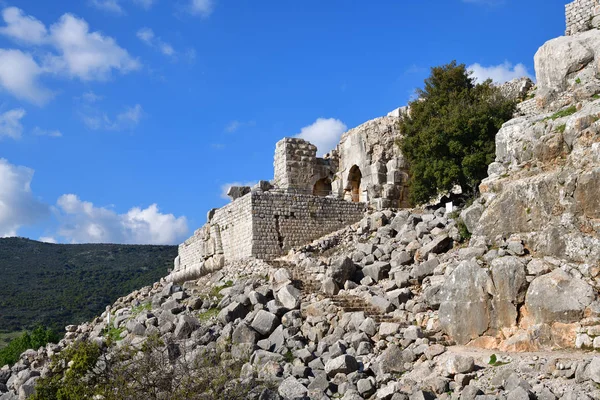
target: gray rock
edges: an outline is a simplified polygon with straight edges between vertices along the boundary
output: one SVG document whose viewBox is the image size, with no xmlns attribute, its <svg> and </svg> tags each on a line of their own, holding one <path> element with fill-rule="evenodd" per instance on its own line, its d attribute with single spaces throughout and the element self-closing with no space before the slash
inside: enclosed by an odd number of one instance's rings
<svg viewBox="0 0 600 400">
<path fill-rule="evenodd" d="M 415 259 L 420 260 L 426 260 L 431 253 L 435 254 L 439 254 L 447 250 L 451 247 L 453 243 L 453 239 L 444 233 L 436 237 L 430 242 L 424 245 L 416 251 Z"/>
<path fill-rule="evenodd" d="M 465 344 L 487 331 L 490 323 L 490 297 L 489 292 L 493 290 L 493 283 L 488 271 L 482 269 L 475 261 L 463 261 L 459 265 L 446 280 L 440 291 L 441 304 L 439 311 L 439 318 L 441 326 L 458 344 Z"/>
<path fill-rule="evenodd" d="M 256 344 L 261 336 L 256 331 L 249 326 L 244 323 L 240 323 L 234 330 L 232 334 L 232 343 L 235 344 L 247 343 Z"/>
<path fill-rule="evenodd" d="M 229 305 L 220 311 L 217 316 L 218 320 L 225 324 L 226 324 L 235 320 L 238 318 L 244 318 L 248 311 L 246 307 L 240 303 L 234 302 Z"/>
<path fill-rule="evenodd" d="M 600 357 L 594 357 L 587 368 L 586 372 L 588 377 L 595 382 L 595 383 L 600 384 Z"/>
<path fill-rule="evenodd" d="M 301 292 L 292 285 L 288 284 L 283 287 L 277 292 L 276 297 L 283 306 L 289 310 L 297 309 L 300 305 Z"/>
<path fill-rule="evenodd" d="M 325 365 L 325 370 L 328 376 L 333 377 L 338 373 L 347 374 L 358 370 L 358 363 L 354 357 L 347 354 L 345 354 L 338 357 L 332 359 L 328 361 Z"/>
<path fill-rule="evenodd" d="M 278 392 L 284 399 L 288 400 L 303 400 L 307 398 L 308 389 L 294 377 L 290 376 L 284 380 L 280 383 L 278 388 Z"/>
<path fill-rule="evenodd" d="M 251 325 L 256 331 L 263 335 L 270 335 L 274 330 L 280 323 L 279 318 L 275 315 L 267 311 L 259 310 L 252 322 Z"/>
<path fill-rule="evenodd" d="M 391 267 L 390 263 L 384 262 L 379 261 L 367 266 L 362 269 L 363 274 L 373 279 L 373 281 L 378 282 L 379 280 L 387 278 Z"/>
<path fill-rule="evenodd" d="M 537 323 L 547 323 L 562 322 L 567 323 L 579 321 L 583 316 L 584 309 L 591 304 L 595 297 L 593 288 L 584 281 L 578 278 L 574 278 L 559 268 L 550 273 L 536 278 L 530 285 L 527 291 L 525 303 L 531 318 Z"/>
<path fill-rule="evenodd" d="M 188 315 L 181 315 L 174 332 L 174 337 L 179 340 L 185 339 L 189 338 L 192 332 L 198 328 L 200 324 L 197 319 Z"/>
<path fill-rule="evenodd" d="M 519 386 L 509 392 L 507 396 L 507 400 L 530 400 L 530 393 L 526 390 L 523 388 Z"/>
<path fill-rule="evenodd" d="M 370 379 L 360 379 L 357 383 L 357 389 L 360 395 L 366 398 L 370 396 L 374 393 L 375 393 L 376 388 L 373 381 Z"/>
<path fill-rule="evenodd" d="M 439 260 L 435 257 L 418 265 L 414 266 L 411 272 L 411 277 L 417 279 L 421 281 L 426 277 L 432 275 L 435 269 L 439 264 Z"/>
<path fill-rule="evenodd" d="M 144 336 L 146 329 L 144 325 L 135 320 L 131 320 L 127 322 L 126 327 L 129 332 L 137 336 Z"/>
<path fill-rule="evenodd" d="M 338 287 L 343 287 L 345 282 L 352 279 L 356 271 L 356 267 L 354 263 L 350 258 L 346 257 L 338 257 L 333 260 L 327 271 L 326 275 L 335 281 Z"/>
<path fill-rule="evenodd" d="M 340 290 L 337 283 L 330 277 L 326 277 L 323 281 L 321 285 L 321 291 L 326 294 L 329 295 L 336 295 L 339 291 Z"/>
<path fill-rule="evenodd" d="M 470 233 L 473 233 L 483 213 L 484 209 L 483 205 L 475 201 L 471 206 L 464 210 L 460 213 L 460 217 L 463 222 Z"/>
<path fill-rule="evenodd" d="M 474 367 L 474 361 L 473 357 L 459 355 L 457 354 L 450 354 L 445 364 L 447 372 L 451 375 L 461 374 L 465 374 L 473 371 Z"/>
<path fill-rule="evenodd" d="M 522 261 L 516 257 L 502 257 L 493 260 L 491 266 L 491 273 L 494 284 L 491 319 L 491 325 L 499 330 L 505 327 L 510 327 L 516 325 L 518 313 L 516 307 L 524 302 L 525 295 L 527 288 L 527 284 L 525 268 Z"/>
</svg>

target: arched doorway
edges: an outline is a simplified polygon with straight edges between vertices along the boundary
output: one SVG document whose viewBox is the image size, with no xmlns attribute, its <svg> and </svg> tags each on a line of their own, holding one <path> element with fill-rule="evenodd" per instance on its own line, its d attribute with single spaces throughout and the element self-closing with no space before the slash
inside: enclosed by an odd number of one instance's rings
<svg viewBox="0 0 600 400">
<path fill-rule="evenodd" d="M 348 179 L 348 183 L 346 189 L 350 191 L 351 195 L 352 202 L 360 202 L 361 187 L 360 189 L 361 184 L 362 174 L 358 166 L 354 165 L 349 172 Z"/>
<path fill-rule="evenodd" d="M 323 178 L 318 180 L 315 184 L 313 188 L 313 194 L 314 196 L 325 197 L 331 194 L 332 190 L 332 183 L 330 178 Z"/>
</svg>

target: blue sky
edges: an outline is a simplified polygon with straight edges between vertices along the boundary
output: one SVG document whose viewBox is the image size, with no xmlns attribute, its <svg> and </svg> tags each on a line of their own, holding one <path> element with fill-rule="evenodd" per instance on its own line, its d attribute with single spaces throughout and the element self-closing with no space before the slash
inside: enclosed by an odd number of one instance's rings
<svg viewBox="0 0 600 400">
<path fill-rule="evenodd" d="M 0 236 L 19 236 L 61 242 L 179 243 L 204 223 L 207 210 L 226 204 L 221 192 L 226 185 L 272 178 L 274 144 L 283 137 L 301 135 L 318 143 L 320 153 L 331 149 L 343 131 L 404 105 L 432 67 L 455 60 L 473 67 L 477 76 L 501 81 L 525 74 L 534 75 L 533 54 L 547 40 L 564 34 L 564 1 L 550 0 L 435 0 L 431 1 L 391 0 L 366 1 L 330 0 L 283 1 L 279 0 L 89 0 L 76 1 L 0 1 Z"/>
</svg>

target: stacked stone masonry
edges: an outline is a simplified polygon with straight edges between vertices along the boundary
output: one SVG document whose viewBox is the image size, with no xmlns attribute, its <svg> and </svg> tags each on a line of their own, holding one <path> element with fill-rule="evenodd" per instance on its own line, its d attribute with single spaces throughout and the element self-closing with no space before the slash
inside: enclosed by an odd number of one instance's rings
<svg viewBox="0 0 600 400">
<path fill-rule="evenodd" d="M 347 202 L 341 199 L 289 193 L 254 191 L 215 211 L 208 223 L 196 231 L 194 235 L 179 246 L 179 254 L 175 262 L 175 268 L 169 280 L 193 279 L 221 267 L 225 261 L 229 262 L 246 259 L 252 257 L 266 260 L 273 259 L 284 254 L 292 248 L 307 244 L 316 239 L 360 220 L 365 212 L 365 204 Z"/>
<path fill-rule="evenodd" d="M 566 12 L 566 30 L 565 35 L 571 35 L 589 30 L 594 26 L 593 19 L 600 14 L 600 2 L 597 0 L 575 0 L 565 6 Z"/>
</svg>

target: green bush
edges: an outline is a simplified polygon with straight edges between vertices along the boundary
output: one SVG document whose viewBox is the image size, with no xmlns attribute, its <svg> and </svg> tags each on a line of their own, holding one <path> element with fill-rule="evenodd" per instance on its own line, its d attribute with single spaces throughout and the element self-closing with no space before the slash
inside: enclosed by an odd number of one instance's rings
<svg viewBox="0 0 600 400">
<path fill-rule="evenodd" d="M 33 349 L 36 350 L 48 343 L 57 343 L 60 339 L 59 335 L 51 329 L 39 326 L 31 332 L 25 332 L 20 336 L 10 341 L 8 345 L 0 350 L 0 367 L 7 364 L 11 365 L 18 361 L 20 355 L 25 351 L 29 349 Z"/>
<path fill-rule="evenodd" d="M 410 199 L 415 204 L 425 203 L 438 195 L 449 191 L 456 185 L 460 185 L 464 191 L 474 195 L 481 180 L 487 176 L 487 167 L 495 158 L 495 136 L 503 123 L 512 118 L 516 103 L 503 97 L 498 88 L 492 85 L 490 80 L 477 85 L 463 63 L 459 65 L 454 61 L 449 64 L 432 68 L 430 76 L 426 79 L 424 88 L 418 90 L 418 99 L 410 103 L 410 114 L 403 117 L 398 126 L 404 137 L 400 140 L 401 150 L 409 162 L 410 174 Z"/>
<path fill-rule="evenodd" d="M 102 350 L 96 344 L 83 341 L 73 345 L 55 357 L 50 367 L 51 375 L 42 378 L 37 382 L 35 395 L 30 400 L 68 400 L 91 399 L 97 396 L 105 400 L 155 400 L 162 399 L 185 400 L 206 400 L 219 399 L 240 400 L 247 399 L 249 394 L 272 386 L 258 381 L 240 379 L 241 367 L 246 360 L 231 360 L 229 354 L 208 350 L 186 353 L 186 347 L 172 342 L 167 344 L 157 336 L 151 336 L 138 348 L 128 345 L 112 346 Z"/>
</svg>

